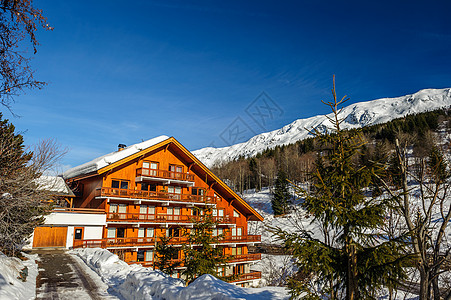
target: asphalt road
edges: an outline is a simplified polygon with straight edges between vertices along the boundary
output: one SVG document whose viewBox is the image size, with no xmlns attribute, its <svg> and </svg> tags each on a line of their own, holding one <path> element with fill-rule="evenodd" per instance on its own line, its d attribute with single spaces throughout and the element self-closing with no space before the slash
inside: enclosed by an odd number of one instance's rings
<svg viewBox="0 0 451 300">
<path fill-rule="evenodd" d="M 71 300 L 75 299 L 79 300 L 92 299 L 94 300 L 119 299 L 108 294 L 108 292 L 91 278 L 84 269 L 71 255 L 67 254 L 65 250 L 52 248 L 53 249 L 40 249 L 32 252 L 39 255 L 40 262 L 38 260 L 39 272 L 36 281 L 36 299 L 50 299 Z"/>
</svg>

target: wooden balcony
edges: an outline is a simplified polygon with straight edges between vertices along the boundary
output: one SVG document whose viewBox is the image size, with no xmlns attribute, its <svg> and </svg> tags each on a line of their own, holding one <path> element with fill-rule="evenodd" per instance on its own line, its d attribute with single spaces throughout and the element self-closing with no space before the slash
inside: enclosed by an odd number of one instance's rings
<svg viewBox="0 0 451 300">
<path fill-rule="evenodd" d="M 138 222 L 157 223 L 173 223 L 177 224 L 182 223 L 191 223 L 198 222 L 202 220 L 203 216 L 183 215 L 156 214 L 125 213 L 107 213 L 107 222 L 119 222 L 134 223 Z M 211 218 L 219 224 L 236 224 L 236 218 L 229 216 L 223 216 L 221 217 L 215 216 Z"/>
<path fill-rule="evenodd" d="M 153 181 L 169 183 L 173 182 L 181 184 L 185 184 L 193 186 L 194 182 L 194 175 L 187 173 L 183 173 L 165 170 L 145 168 L 138 168 L 136 171 L 136 182 L 143 181 Z"/>
<path fill-rule="evenodd" d="M 74 240 L 73 248 L 109 248 L 130 247 L 138 247 L 155 246 L 155 237 L 134 237 L 132 238 L 109 238 L 101 239 L 79 240 Z"/>
<path fill-rule="evenodd" d="M 237 263 L 251 261 L 261 260 L 261 254 L 259 253 L 255 253 L 257 254 L 245 254 L 232 256 L 232 258 L 227 262 L 232 263 Z"/>
<path fill-rule="evenodd" d="M 230 282 L 235 282 L 233 283 L 244 281 L 248 281 L 257 279 L 261 279 L 261 273 L 260 271 L 257 271 L 253 272 L 242 274 L 237 275 L 237 278 L 234 279 L 229 281 Z"/>
<path fill-rule="evenodd" d="M 182 194 L 159 192 L 124 189 L 105 187 L 103 187 L 97 190 L 97 197 L 115 197 L 127 199 L 158 200 L 162 201 L 187 203 L 217 204 L 218 198 L 214 196 L 202 196 L 187 194 Z"/>
<path fill-rule="evenodd" d="M 73 248 L 120 248 L 143 247 L 150 247 L 155 246 L 155 237 L 134 237 L 132 238 L 107 238 L 103 239 L 81 240 L 75 240 Z M 232 244 L 249 243 L 257 243 L 261 241 L 261 235 L 248 235 L 246 236 L 226 236 L 220 239 L 219 242 L 221 244 L 227 244 L 234 243 Z M 172 237 L 169 243 L 173 245 L 182 245 L 188 242 L 188 237 Z"/>
</svg>

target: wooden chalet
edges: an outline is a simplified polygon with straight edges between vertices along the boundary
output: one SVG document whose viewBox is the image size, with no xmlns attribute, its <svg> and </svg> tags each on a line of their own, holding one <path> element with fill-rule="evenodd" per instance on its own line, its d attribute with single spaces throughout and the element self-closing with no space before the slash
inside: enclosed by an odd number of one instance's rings
<svg viewBox="0 0 451 300">
<path fill-rule="evenodd" d="M 172 237 L 171 241 L 175 246 L 185 244 L 186 238 L 181 235 L 181 226 L 189 231 L 204 209 L 208 207 L 218 224 L 213 231 L 213 235 L 224 235 L 217 247 L 222 247 L 225 254 L 233 256 L 227 265 L 219 271 L 225 276 L 236 274 L 234 282 L 244 286 L 261 277 L 261 273 L 251 271 L 251 265 L 261 259 L 259 254 L 248 254 L 248 246 L 261 242 L 259 235 L 248 235 L 248 221 L 263 221 L 263 217 L 215 175 L 173 137 L 162 136 L 131 146 L 119 145 L 119 150 L 64 172 L 64 178 L 75 194 L 71 209 L 102 211 L 106 216 L 106 221 L 101 238 L 86 238 L 82 231 L 73 242 L 73 247 L 103 247 L 119 255 L 125 262 L 141 264 L 149 267 L 153 266 L 155 246 L 159 236 Z M 175 259 L 183 259 L 183 254 L 181 249 Z M 182 267 L 173 276 L 179 277 Z"/>
</svg>

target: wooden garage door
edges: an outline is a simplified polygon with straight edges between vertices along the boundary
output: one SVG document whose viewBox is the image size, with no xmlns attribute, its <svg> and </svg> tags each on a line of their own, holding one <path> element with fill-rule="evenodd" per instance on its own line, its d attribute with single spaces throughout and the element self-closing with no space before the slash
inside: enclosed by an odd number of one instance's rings
<svg viewBox="0 0 451 300">
<path fill-rule="evenodd" d="M 33 247 L 65 247 L 66 245 L 67 227 L 37 227 L 34 232 Z"/>
</svg>

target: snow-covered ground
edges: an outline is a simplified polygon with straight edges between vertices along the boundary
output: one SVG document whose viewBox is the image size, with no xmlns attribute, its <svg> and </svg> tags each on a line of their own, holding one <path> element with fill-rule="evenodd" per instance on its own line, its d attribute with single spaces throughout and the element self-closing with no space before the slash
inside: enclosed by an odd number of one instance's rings
<svg viewBox="0 0 451 300">
<path fill-rule="evenodd" d="M 35 261 L 37 259 L 37 255 L 30 255 L 24 254 L 27 260 L 23 261 L 17 258 L 4 256 L 6 255 L 0 253 L 0 299 L 18 299 L 22 300 L 35 299 L 36 295 L 36 279 L 38 272 L 38 267 Z M 19 280 L 20 273 L 26 267 L 28 270 L 28 275 L 25 281 Z"/>
<path fill-rule="evenodd" d="M 102 281 L 108 285 L 110 289 L 120 296 L 127 300 L 148 299 L 161 299 L 172 300 L 193 299 L 197 300 L 206 299 L 226 300 L 239 299 L 260 300 L 273 299 L 289 299 L 288 291 L 282 287 L 246 288 L 242 288 L 235 285 L 224 282 L 210 275 L 202 275 L 186 288 L 182 280 L 173 278 L 159 271 L 137 265 L 129 265 L 121 260 L 115 255 L 104 249 L 97 248 L 93 249 L 76 249 L 71 252 L 77 255 L 95 272 L 101 277 Z"/>
</svg>

